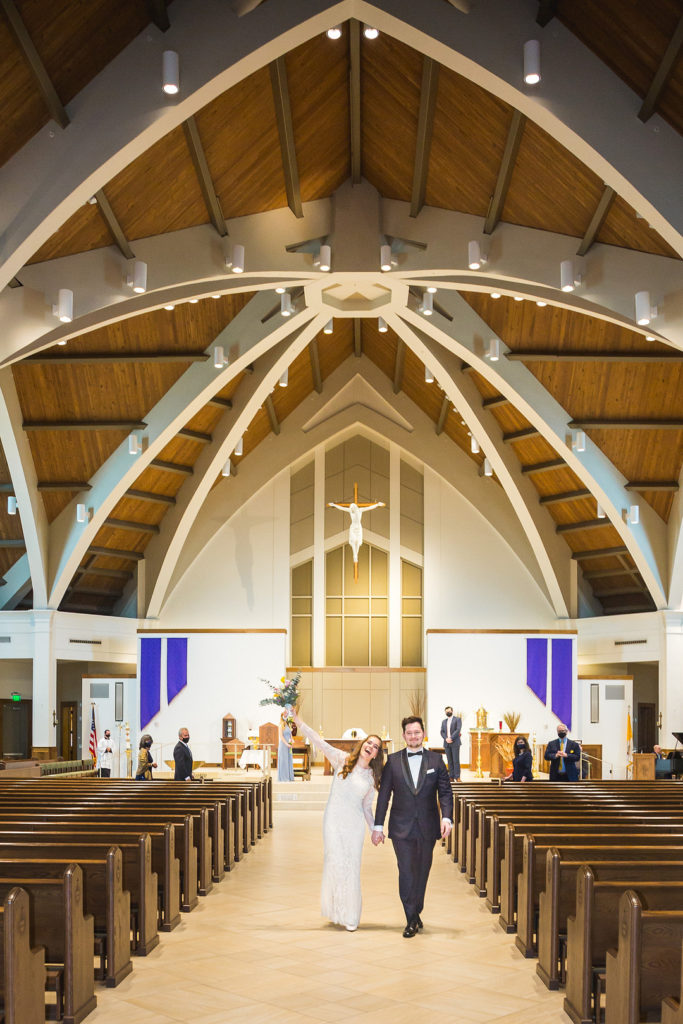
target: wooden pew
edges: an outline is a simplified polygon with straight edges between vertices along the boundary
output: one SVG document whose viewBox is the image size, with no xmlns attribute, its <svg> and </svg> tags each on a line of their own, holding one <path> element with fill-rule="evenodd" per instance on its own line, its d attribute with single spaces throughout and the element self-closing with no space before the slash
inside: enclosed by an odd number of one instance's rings
<svg viewBox="0 0 683 1024">
<path fill-rule="evenodd" d="M 621 898 L 635 886 L 650 909 L 661 910 L 680 905 L 683 914 L 683 882 L 646 882 L 627 880 L 596 881 L 593 869 L 586 865 L 577 872 L 576 887 L 576 914 L 567 918 L 567 971 L 564 1010 L 575 1024 L 592 1024 L 593 1016 L 594 991 L 596 1004 L 601 998 L 595 983 L 604 972 L 608 950 L 617 945 L 622 920 Z M 617 1001 L 613 988 L 607 998 L 608 1005 L 611 996 Z M 626 1017 L 617 1022 L 626 1024 Z"/>
<path fill-rule="evenodd" d="M 43 948 L 32 948 L 30 940 L 31 932 L 30 921 L 29 898 L 24 889 L 14 887 L 7 895 L 0 909 L 2 924 L 0 928 L 1 957 L 3 966 L 2 985 L 2 998 L 5 1024 L 45 1024 L 45 987 L 46 981 L 45 952 Z"/>
<path fill-rule="evenodd" d="M 134 950 L 137 955 L 145 956 L 160 943 L 157 928 L 157 875 L 151 871 L 151 844 L 149 835 L 141 834 L 132 842 L 118 844 L 122 854 L 123 870 L 123 886 L 130 892 L 131 904 L 136 910 L 137 923 Z M 78 864 L 79 859 L 96 860 L 105 857 L 109 847 L 108 843 L 90 844 L 64 842 L 46 842 L 37 831 L 27 841 L 20 844 L 0 839 L 0 859 L 32 860 L 38 856 L 42 859 L 65 859 Z"/>
<path fill-rule="evenodd" d="M 101 978 L 108 987 L 115 987 L 132 971 L 130 955 L 130 895 L 123 887 L 123 861 L 119 847 L 112 847 L 103 859 L 78 859 L 84 881 L 84 912 L 93 916 L 96 941 L 99 933 L 105 937 L 104 951 L 105 965 Z M 34 878 L 61 879 L 69 863 L 68 859 L 33 858 L 29 859 L 0 859 L 0 886 L 6 886 L 8 880 L 15 880 L 19 884 L 24 884 L 19 880 Z"/>
<path fill-rule="evenodd" d="M 617 849 L 604 847 L 551 848 L 547 850 L 545 888 L 538 895 L 538 910 L 537 945 L 539 962 L 536 968 L 537 973 L 549 989 L 557 989 L 565 976 L 566 966 L 563 949 L 566 945 L 567 919 L 576 913 L 577 872 L 584 864 L 589 865 L 597 882 L 617 879 L 668 881 L 683 880 L 683 847 L 621 847 Z"/>
<path fill-rule="evenodd" d="M 84 914 L 83 871 L 75 864 L 70 864 L 59 878 L 21 879 L 21 886 L 28 894 L 31 912 L 32 942 L 45 947 L 46 961 L 59 967 L 63 972 L 63 1014 L 57 1009 L 63 1024 L 79 1024 L 95 1007 L 97 1002 L 94 992 L 93 954 L 94 946 L 94 924 L 92 916 Z M 0 896 L 4 899 L 10 895 L 17 883 L 8 878 L 0 881 Z M 43 988 L 43 1005 L 45 1001 Z"/>
<path fill-rule="evenodd" d="M 643 1020 L 657 1019 L 663 1000 L 671 995 L 680 998 L 680 985 L 683 942 L 683 902 L 679 896 L 675 905 L 678 909 L 656 909 L 652 907 L 652 892 L 645 898 L 639 883 L 637 892 L 630 888 L 621 896 L 618 923 L 618 950 L 608 950 L 606 960 L 606 1001 L 605 1024 L 639 1024 Z"/>
</svg>

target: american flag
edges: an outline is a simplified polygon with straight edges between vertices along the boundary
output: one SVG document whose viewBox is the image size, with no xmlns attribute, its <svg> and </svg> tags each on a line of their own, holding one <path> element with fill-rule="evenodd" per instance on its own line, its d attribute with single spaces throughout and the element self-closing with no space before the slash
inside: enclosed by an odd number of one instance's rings
<svg viewBox="0 0 683 1024">
<path fill-rule="evenodd" d="M 96 762 L 97 756 L 97 739 L 94 709 L 94 705 L 91 706 L 91 721 L 89 743 L 89 756 Z"/>
</svg>

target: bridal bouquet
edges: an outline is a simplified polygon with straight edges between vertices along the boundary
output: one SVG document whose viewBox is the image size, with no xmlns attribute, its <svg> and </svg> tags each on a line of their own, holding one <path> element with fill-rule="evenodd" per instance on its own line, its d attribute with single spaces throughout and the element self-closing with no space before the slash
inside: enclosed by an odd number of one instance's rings
<svg viewBox="0 0 683 1024">
<path fill-rule="evenodd" d="M 260 706 L 273 704 L 286 709 L 288 711 L 297 706 L 300 699 L 298 689 L 300 681 L 300 673 L 296 673 L 292 679 L 287 679 L 283 676 L 279 684 L 274 685 L 264 679 L 263 680 L 272 691 L 272 695 L 264 699 L 259 702 Z"/>
</svg>

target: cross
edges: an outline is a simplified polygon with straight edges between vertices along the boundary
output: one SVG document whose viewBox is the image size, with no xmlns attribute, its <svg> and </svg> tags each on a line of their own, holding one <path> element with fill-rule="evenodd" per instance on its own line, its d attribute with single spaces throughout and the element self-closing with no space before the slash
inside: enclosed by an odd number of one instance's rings
<svg viewBox="0 0 683 1024">
<path fill-rule="evenodd" d="M 354 482 L 354 502 L 341 503 L 329 502 L 327 507 L 333 507 L 348 512 L 350 516 L 349 543 L 352 548 L 354 564 L 354 582 L 358 582 L 358 551 L 363 542 L 363 537 L 361 521 L 363 512 L 369 510 L 380 507 L 385 507 L 385 503 L 380 501 L 364 503 L 358 502 L 358 483 Z"/>
</svg>

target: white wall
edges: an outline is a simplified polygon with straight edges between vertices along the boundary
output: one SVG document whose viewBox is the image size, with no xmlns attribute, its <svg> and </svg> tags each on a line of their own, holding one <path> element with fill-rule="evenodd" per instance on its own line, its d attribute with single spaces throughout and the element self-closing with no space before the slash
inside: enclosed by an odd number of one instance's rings
<svg viewBox="0 0 683 1024">
<path fill-rule="evenodd" d="M 166 645 L 162 642 L 161 677 L 161 710 L 143 730 L 150 733 L 155 741 L 152 752 L 161 770 L 163 762 L 172 757 L 172 751 L 177 741 L 179 728 L 186 726 L 190 732 L 190 745 L 195 759 L 221 763 L 221 719 L 229 713 L 237 719 L 237 735 L 245 743 L 249 731 L 261 724 L 278 721 L 279 711 L 273 706 L 258 707 L 259 700 L 270 694 L 262 679 L 267 679 L 275 685 L 284 674 L 286 662 L 286 635 L 282 633 L 188 633 L 188 684 L 168 706 L 166 699 Z M 133 733 L 133 745 L 136 752 L 141 734 L 138 705 Z"/>
<path fill-rule="evenodd" d="M 250 500 L 227 522 L 216 521 L 212 538 L 181 578 L 163 608 L 158 624 L 166 628 L 217 627 L 289 628 L 289 474 L 288 470 L 280 474 Z"/>
<path fill-rule="evenodd" d="M 548 679 L 548 705 L 544 706 L 526 685 L 526 636 L 521 633 L 485 633 L 466 633 L 428 634 L 427 639 L 428 666 L 427 675 L 427 725 L 430 744 L 437 745 L 445 706 L 450 705 L 457 711 L 463 711 L 463 747 L 460 760 L 469 761 L 469 730 L 476 726 L 476 711 L 482 704 L 488 712 L 488 726 L 497 730 L 505 712 L 514 711 L 521 713 L 518 731 L 536 735 L 537 743 L 545 742 L 555 737 L 558 720 L 551 711 L 551 685 Z M 576 737 L 577 705 L 577 688 L 574 684 L 571 735 Z M 576 657 L 572 676 L 576 681 Z M 550 676 L 550 652 L 547 668 Z"/>
<path fill-rule="evenodd" d="M 550 603 L 512 549 L 479 512 L 442 478 L 426 468 L 424 479 L 425 552 L 424 557 L 424 628 L 487 628 L 558 629 L 558 624 Z"/>
<path fill-rule="evenodd" d="M 126 773 L 125 747 L 126 743 L 125 724 L 133 725 L 131 743 L 134 738 L 134 731 L 137 724 L 139 705 L 137 679 L 118 674 L 110 677 L 84 675 L 81 681 L 81 757 L 85 758 L 89 756 L 89 742 L 91 722 L 91 705 L 95 704 L 95 720 L 97 739 L 101 741 L 106 727 L 110 729 L 115 748 L 114 767 L 112 771 L 112 777 L 125 777 Z M 123 683 L 123 714 L 121 722 L 117 723 L 115 716 L 115 697 L 116 685 L 119 681 Z M 100 690 L 107 689 L 109 695 L 91 697 L 91 689 L 93 685 Z"/>
<path fill-rule="evenodd" d="M 628 710 L 630 706 L 633 721 L 633 680 L 631 676 L 615 677 L 585 676 L 578 679 L 577 722 L 572 734 L 587 744 L 602 744 L 603 778 L 626 779 L 627 750 L 626 735 Z M 591 723 L 590 706 L 591 683 L 599 686 L 599 719 L 597 723 Z M 624 686 L 624 700 L 607 700 L 605 692 L 607 686 Z"/>
</svg>

